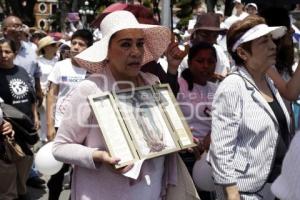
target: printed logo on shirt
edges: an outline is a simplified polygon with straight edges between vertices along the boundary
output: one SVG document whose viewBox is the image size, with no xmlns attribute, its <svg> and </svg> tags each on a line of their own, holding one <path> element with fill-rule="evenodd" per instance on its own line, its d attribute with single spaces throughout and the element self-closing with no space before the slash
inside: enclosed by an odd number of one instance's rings
<svg viewBox="0 0 300 200">
<path fill-rule="evenodd" d="M 85 77 L 77 76 L 62 76 L 61 78 L 62 82 L 81 82 L 84 78 Z"/>
<path fill-rule="evenodd" d="M 62 78 L 62 81 L 67 81 L 68 79 L 68 77 L 66 76 L 62 76 L 61 80 Z"/>
<path fill-rule="evenodd" d="M 25 97 L 27 94 L 29 90 L 28 86 L 23 80 L 16 78 L 12 79 L 11 79 L 9 83 L 9 87 L 13 97 L 17 99 L 21 99 Z"/>
</svg>

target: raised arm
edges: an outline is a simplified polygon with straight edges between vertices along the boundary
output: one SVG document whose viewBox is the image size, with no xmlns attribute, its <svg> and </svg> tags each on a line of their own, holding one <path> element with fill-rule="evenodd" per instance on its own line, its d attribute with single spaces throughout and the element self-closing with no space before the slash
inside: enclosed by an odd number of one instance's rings
<svg viewBox="0 0 300 200">
<path fill-rule="evenodd" d="M 292 101 L 297 100 L 298 97 L 300 93 L 300 63 L 298 63 L 297 69 L 292 77 L 289 81 L 285 81 L 281 76 L 277 70 L 273 67 L 269 69 L 267 73 L 274 82 L 282 97 L 283 97 L 288 100 Z"/>
<path fill-rule="evenodd" d="M 47 95 L 46 110 L 47 128 L 47 137 L 49 141 L 53 140 L 56 134 L 56 131 L 54 125 L 54 110 L 57 100 L 57 98 L 59 90 L 59 85 L 55 84 L 50 82 L 49 90 Z"/>
</svg>

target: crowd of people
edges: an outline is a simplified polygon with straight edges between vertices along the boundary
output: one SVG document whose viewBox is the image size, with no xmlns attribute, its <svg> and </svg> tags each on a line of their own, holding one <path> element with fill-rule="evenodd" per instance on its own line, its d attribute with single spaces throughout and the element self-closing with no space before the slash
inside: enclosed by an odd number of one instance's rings
<svg viewBox="0 0 300 200">
<path fill-rule="evenodd" d="M 297 119 L 292 106 L 300 94 L 300 67 L 294 55 L 293 29 L 288 10 L 273 6 L 260 11 L 255 3 L 245 5 L 239 0 L 234 0 L 234 10 L 233 15 L 225 19 L 222 13 L 214 12 L 201 13 L 192 20 L 193 27 L 187 30 L 188 38 L 184 47 L 167 26 L 160 26 L 148 9 L 127 5 L 108 8 L 95 22 L 100 25 L 101 39 L 95 42 L 92 32 L 86 29 L 78 29 L 71 36 L 69 41 L 56 39 L 41 30 L 29 35 L 20 18 L 11 15 L 4 19 L 2 27 L 3 37 L 0 41 L 0 103 L 10 104 L 25 114 L 33 121 L 33 129 L 39 132 L 41 144 L 54 142 L 52 152 L 55 159 L 64 163 L 62 168 L 47 181 L 49 200 L 58 200 L 62 191 L 65 173 L 71 171 L 70 199 L 87 200 L 136 200 L 142 199 L 149 200 L 169 199 L 174 200 L 251 200 L 300 199 L 298 190 L 300 169 L 294 166 L 299 162 L 299 139 L 296 125 Z M 160 83 L 168 83 L 172 90 L 185 119 L 190 127 L 196 147 L 145 160 L 136 181 L 123 175 L 136 167 L 133 163 L 117 169 L 113 166 L 120 162 L 120 158 L 110 155 L 102 133 L 88 99 L 89 95 L 121 90 L 133 90 L 137 87 L 143 87 Z M 10 121 L 6 119 L 4 110 L 0 106 L 0 177 L 3 182 L 0 186 L 0 200 L 31 199 L 26 186 L 43 188 L 45 183 L 40 174 L 35 168 L 32 144 L 22 139 L 21 134 Z M 209 166 L 205 173 L 212 178 L 214 185 L 208 192 L 193 182 L 194 164 L 204 155 Z M 5 137 L 16 138 L 26 155 L 16 161 L 6 158 Z"/>
</svg>

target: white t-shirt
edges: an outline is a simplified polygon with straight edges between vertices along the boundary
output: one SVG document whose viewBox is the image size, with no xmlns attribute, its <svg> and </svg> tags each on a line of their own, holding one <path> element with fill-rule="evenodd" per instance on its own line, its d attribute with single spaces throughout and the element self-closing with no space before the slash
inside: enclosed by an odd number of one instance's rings
<svg viewBox="0 0 300 200">
<path fill-rule="evenodd" d="M 217 56 L 217 61 L 215 70 L 215 74 L 221 75 L 221 76 L 225 77 L 231 69 L 230 63 L 229 59 L 224 50 L 222 46 L 215 44 L 214 43 L 215 50 L 216 48 Z"/>
<path fill-rule="evenodd" d="M 31 80 L 33 85 L 35 85 L 35 80 L 36 78 L 40 78 L 41 74 L 40 70 L 37 64 L 37 56 L 36 52 L 32 46 L 27 42 L 21 41 L 21 45 L 16 56 L 14 60 L 14 64 L 19 66 L 25 69 L 29 75 L 32 80 Z"/>
<path fill-rule="evenodd" d="M 53 83 L 59 85 L 59 90 L 55 111 L 55 127 L 59 127 L 65 110 L 66 102 L 67 101 L 69 101 L 71 90 L 76 86 L 83 80 L 85 79 L 86 75 L 86 70 L 75 66 L 71 64 L 71 59 L 65 59 L 65 60 L 57 62 L 48 77 L 48 81 Z"/>
<path fill-rule="evenodd" d="M 164 56 L 165 57 L 160 57 L 157 62 L 158 63 L 162 66 L 163 69 L 167 74 L 168 66 L 167 58 Z"/>
<path fill-rule="evenodd" d="M 228 74 L 227 73 L 231 70 L 230 62 L 229 59 L 224 50 L 220 45 L 216 44 L 212 45 L 215 47 L 217 55 L 217 61 L 215 71 L 215 73 L 224 77 Z M 179 66 L 178 71 L 178 75 L 180 76 L 183 70 L 187 68 L 188 68 L 188 64 L 187 59 L 188 61 L 188 56 L 186 56 L 182 61 L 180 65 Z"/>
<path fill-rule="evenodd" d="M 30 47 L 36 52 L 37 52 L 38 48 L 36 44 L 32 42 L 29 41 L 27 42 Z"/>
<path fill-rule="evenodd" d="M 229 29 L 233 23 L 238 22 L 236 21 L 242 20 L 248 16 L 249 16 L 249 14 L 245 12 L 243 12 L 238 16 L 234 14 L 229 17 L 225 19 L 224 23 L 224 27 L 227 29 Z"/>
<path fill-rule="evenodd" d="M 215 92 L 217 88 L 217 84 L 209 82 L 204 86 L 194 83 L 191 91 L 188 90 L 188 85 L 185 79 L 179 77 L 178 82 L 180 86 L 179 92 L 177 98 L 179 105 L 190 127 L 193 127 L 193 136 L 198 137 L 196 138 L 203 139 L 211 130 L 211 106 Z"/>
<path fill-rule="evenodd" d="M 48 81 L 48 77 L 58 59 L 57 57 L 52 58 L 54 59 L 49 60 L 45 58 L 42 56 L 40 56 L 37 61 L 38 63 L 38 65 L 41 71 L 41 75 L 40 80 L 42 91 L 45 93 L 47 91 Z"/>
</svg>

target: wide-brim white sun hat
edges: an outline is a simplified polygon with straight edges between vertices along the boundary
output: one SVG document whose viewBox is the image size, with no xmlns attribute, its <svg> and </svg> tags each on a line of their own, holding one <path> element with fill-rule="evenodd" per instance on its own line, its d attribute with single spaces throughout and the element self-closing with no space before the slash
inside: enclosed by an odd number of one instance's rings
<svg viewBox="0 0 300 200">
<path fill-rule="evenodd" d="M 41 54 L 41 50 L 47 46 L 54 44 L 55 44 L 59 45 L 60 43 L 59 41 L 55 41 L 51 36 L 46 36 L 39 40 L 38 45 L 37 54 L 39 55 Z"/>
<path fill-rule="evenodd" d="M 144 50 L 143 65 L 151 61 L 156 60 L 165 52 L 171 40 L 171 32 L 168 27 L 156 25 L 140 24 L 132 13 L 127 11 L 116 11 L 107 15 L 103 20 L 100 25 L 100 29 L 103 37 L 100 41 L 94 43 L 93 45 L 74 57 L 78 65 L 86 69 L 91 73 L 97 73 L 101 71 L 104 66 L 106 62 L 103 62 L 106 60 L 109 46 L 109 43 L 112 36 L 119 31 L 127 29 L 142 29 L 144 33 Z"/>
<path fill-rule="evenodd" d="M 286 27 L 282 26 L 275 26 L 271 27 L 265 24 L 260 24 L 253 27 L 244 33 L 235 43 L 232 48 L 233 53 L 235 50 L 236 52 L 237 47 L 242 44 L 256 39 L 268 34 L 271 34 L 273 39 L 278 39 L 282 37 L 286 32 Z"/>
</svg>

